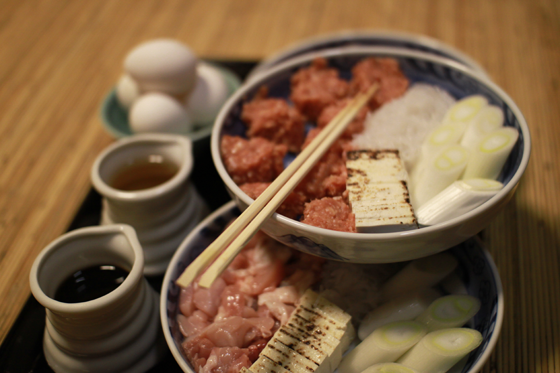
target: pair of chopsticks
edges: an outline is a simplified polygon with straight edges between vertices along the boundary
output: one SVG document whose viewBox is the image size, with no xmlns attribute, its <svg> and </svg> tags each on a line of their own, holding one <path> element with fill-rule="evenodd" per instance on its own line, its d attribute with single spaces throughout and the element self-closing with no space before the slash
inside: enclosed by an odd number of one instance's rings
<svg viewBox="0 0 560 373">
<path fill-rule="evenodd" d="M 265 190 L 231 225 L 190 264 L 178 279 L 177 284 L 182 287 L 187 287 L 204 271 L 198 283 L 202 287 L 208 288 L 256 233 L 265 220 L 269 218 L 341 134 L 356 115 L 369 100 L 378 88 L 379 84 L 375 84 L 365 92 L 359 93 L 344 109 L 339 112 L 319 134 Z"/>
</svg>

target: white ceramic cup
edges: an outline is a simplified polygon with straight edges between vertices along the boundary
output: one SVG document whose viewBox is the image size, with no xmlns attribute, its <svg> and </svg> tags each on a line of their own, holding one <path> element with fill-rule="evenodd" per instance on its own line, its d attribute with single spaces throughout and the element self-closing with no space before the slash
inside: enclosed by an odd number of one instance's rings
<svg viewBox="0 0 560 373">
<path fill-rule="evenodd" d="M 106 225 L 108 226 L 82 228 L 63 235 L 47 246 L 34 261 L 30 274 L 30 285 L 32 293 L 39 303 L 46 308 L 46 324 L 43 342 L 43 350 L 49 366 L 56 372 L 143 372 L 155 365 L 165 352 L 161 331 L 158 324 L 159 314 L 158 295 L 149 285 L 143 275 L 144 256 L 133 227 L 125 225 Z M 123 282 L 111 292 L 92 300 L 76 303 L 66 303 L 54 299 L 57 290 L 64 281 L 78 271 L 98 265 L 110 265 L 117 266 L 129 272 Z"/>
<path fill-rule="evenodd" d="M 92 168 L 91 179 L 94 187 L 103 197 L 101 225 L 120 223 L 131 225 L 136 231 L 144 252 L 145 259 L 144 274 L 149 275 L 158 275 L 164 273 L 170 259 L 181 242 L 188 234 L 210 211 L 190 181 L 189 177 L 193 167 L 192 144 L 188 137 L 168 134 L 139 134 L 124 138 L 107 147 L 97 158 Z M 131 191 L 116 189 L 110 185 L 115 176 L 130 164 L 151 157 L 162 158 L 176 166 L 178 170 L 172 178 L 151 188 Z"/>
</svg>

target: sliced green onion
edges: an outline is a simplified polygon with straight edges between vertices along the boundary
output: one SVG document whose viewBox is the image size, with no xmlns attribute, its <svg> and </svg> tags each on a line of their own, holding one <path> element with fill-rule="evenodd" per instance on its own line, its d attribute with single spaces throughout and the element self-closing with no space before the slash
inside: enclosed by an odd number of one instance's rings
<svg viewBox="0 0 560 373">
<path fill-rule="evenodd" d="M 431 132 L 423 143 L 421 152 L 422 156 L 428 158 L 434 155 L 444 148 L 450 145 L 460 144 L 459 143 L 465 131 L 466 127 L 459 123 L 453 123 L 436 128 L 433 132 Z"/>
<path fill-rule="evenodd" d="M 490 105 L 481 109 L 479 113 L 468 126 L 466 129 L 460 144 L 461 145 L 468 149 L 474 149 L 480 140 L 489 133 L 503 126 L 504 118 L 503 110 L 496 106 Z"/>
<path fill-rule="evenodd" d="M 365 369 L 375 364 L 386 362 L 393 362 L 401 356 L 424 337 L 427 331 L 427 327 L 423 324 L 415 321 L 400 321 L 388 324 L 377 329 L 344 357 L 338 368 L 339 372 L 350 373 L 360 373 Z"/>
<path fill-rule="evenodd" d="M 478 178 L 491 179 L 496 179 L 499 175 L 507 159 L 519 136 L 517 129 L 510 127 L 503 127 L 486 135 L 478 144 L 471 153 L 471 155 L 462 177 L 464 179 Z"/>
<path fill-rule="evenodd" d="M 436 331 L 429 333 L 418 343 L 400 358 L 396 361 L 401 364 L 421 372 L 440 373 L 446 372 L 465 356 L 479 346 L 482 341 L 482 335 L 476 330 L 465 328 L 450 328 Z"/>
<path fill-rule="evenodd" d="M 469 152 L 464 148 L 459 145 L 451 145 L 444 149 L 435 157 L 425 164 L 419 172 L 414 174 L 414 176 L 411 180 L 411 186 L 410 191 L 413 208 L 418 209 L 426 202 L 445 189 L 460 177 L 464 170 L 469 160 Z"/>
<path fill-rule="evenodd" d="M 483 108 L 485 108 L 488 104 L 488 102 L 484 96 L 480 95 L 471 95 L 458 101 L 452 106 L 449 109 L 446 113 L 442 122 L 444 126 L 445 125 L 451 123 L 463 123 L 467 124 L 471 122 L 476 118 Z"/>
<path fill-rule="evenodd" d="M 475 297 L 468 295 L 448 295 L 435 300 L 425 311 L 416 318 L 415 320 L 426 324 L 429 331 L 433 331 L 441 329 L 448 329 L 462 326 L 476 314 L 480 308 L 480 301 Z"/>
<path fill-rule="evenodd" d="M 359 326 L 358 333 L 359 338 L 363 340 L 375 330 L 382 326 L 392 322 L 399 321 L 413 320 L 426 310 L 432 302 L 442 296 L 439 292 L 431 288 L 426 288 L 402 295 L 378 306 L 366 315 Z"/>
<path fill-rule="evenodd" d="M 421 373 L 417 371 L 400 364 L 396 363 L 382 363 L 380 364 L 376 364 L 362 371 L 362 373 Z"/>
<path fill-rule="evenodd" d="M 503 184 L 497 181 L 489 179 L 469 179 L 456 181 L 439 193 L 423 204 L 415 212 L 418 223 L 422 225 L 432 225 L 444 222 L 459 216 L 477 207 L 498 193 L 502 189 Z"/>
<path fill-rule="evenodd" d="M 390 278 L 387 282 L 383 284 L 380 290 L 380 298 L 382 302 L 410 292 L 431 287 L 437 284 L 444 278 L 454 271 L 458 263 L 456 258 L 452 255 L 446 252 L 442 252 L 434 255 L 412 261 Z"/>
</svg>

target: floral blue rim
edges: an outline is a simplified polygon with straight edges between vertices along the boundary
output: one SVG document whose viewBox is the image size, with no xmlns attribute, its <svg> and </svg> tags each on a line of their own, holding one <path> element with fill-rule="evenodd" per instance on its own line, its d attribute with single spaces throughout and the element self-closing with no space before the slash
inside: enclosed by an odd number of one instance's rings
<svg viewBox="0 0 560 373">
<path fill-rule="evenodd" d="M 478 74 L 487 75 L 483 68 L 474 60 L 460 51 L 437 40 L 423 35 L 409 34 L 392 31 L 348 31 L 346 32 L 321 36 L 302 41 L 266 59 L 260 64 L 249 74 L 249 78 L 272 67 L 296 57 L 306 54 L 329 49 L 339 49 L 358 46 L 391 47 L 406 50 L 418 51 L 454 60 L 468 67 Z"/>
<path fill-rule="evenodd" d="M 460 372 L 466 373 L 476 365 L 482 363 L 483 354 L 488 348 L 492 348 L 496 338 L 495 332 L 499 332 L 501 319 L 500 312 L 501 283 L 491 257 L 477 238 L 472 238 L 448 250 L 459 260 L 459 266 L 455 273 L 464 285 L 468 293 L 480 299 L 481 303 L 481 309 L 475 317 L 472 326 L 482 334 L 483 342 L 475 351 L 470 354 Z M 241 213 L 232 201 L 225 205 L 199 225 L 184 242 L 172 260 L 162 289 L 167 289 L 167 294 L 162 293 L 162 302 L 165 298 L 165 317 L 168 329 L 178 351 L 181 351 L 181 343 L 182 337 L 176 321 L 180 289 L 174 282 L 184 270 L 223 230 L 230 221 Z"/>
</svg>

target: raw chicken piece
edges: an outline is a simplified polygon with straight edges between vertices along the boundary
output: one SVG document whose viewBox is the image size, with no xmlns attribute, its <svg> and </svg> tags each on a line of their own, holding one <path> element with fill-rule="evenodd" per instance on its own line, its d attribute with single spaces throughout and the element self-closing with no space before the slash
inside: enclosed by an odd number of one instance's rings
<svg viewBox="0 0 560 373">
<path fill-rule="evenodd" d="M 208 316 L 213 317 L 216 315 L 219 306 L 221 302 L 221 295 L 226 286 L 226 282 L 222 278 L 218 278 L 214 282 L 210 288 L 206 289 L 195 285 L 195 289 L 193 297 L 193 302 L 196 307 L 200 310 L 206 313 Z"/>
</svg>

